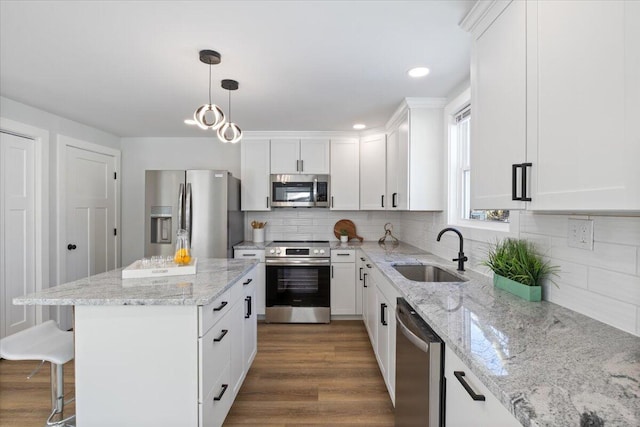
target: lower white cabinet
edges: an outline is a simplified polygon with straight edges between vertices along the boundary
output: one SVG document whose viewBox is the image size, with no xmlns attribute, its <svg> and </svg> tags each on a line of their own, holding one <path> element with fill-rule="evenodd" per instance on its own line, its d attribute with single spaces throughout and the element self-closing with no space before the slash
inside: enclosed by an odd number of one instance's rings
<svg viewBox="0 0 640 427">
<path fill-rule="evenodd" d="M 469 426 L 486 427 L 517 427 L 522 426 L 516 419 L 480 381 L 460 359 L 449 346 L 445 346 L 446 406 L 446 427 L 465 427 Z M 483 396 L 485 400 L 475 400 L 465 388 L 463 381 L 469 387 L 472 393 Z"/>
<path fill-rule="evenodd" d="M 265 305 L 266 295 L 265 282 L 266 278 L 265 257 L 265 253 L 264 249 L 236 249 L 234 252 L 234 258 L 239 259 L 256 259 L 261 263 L 256 267 L 255 284 L 255 313 L 262 316 L 265 314 Z"/>
<path fill-rule="evenodd" d="M 331 249 L 331 287 L 330 291 L 331 305 L 331 315 L 356 315 L 356 293 L 355 270 L 355 250 L 351 249 L 337 250 Z"/>
<path fill-rule="evenodd" d="M 363 318 L 373 349 L 376 349 L 377 334 L 376 311 L 377 307 L 376 290 L 376 286 L 372 274 L 374 266 L 370 263 L 366 263 L 363 275 Z"/>
</svg>

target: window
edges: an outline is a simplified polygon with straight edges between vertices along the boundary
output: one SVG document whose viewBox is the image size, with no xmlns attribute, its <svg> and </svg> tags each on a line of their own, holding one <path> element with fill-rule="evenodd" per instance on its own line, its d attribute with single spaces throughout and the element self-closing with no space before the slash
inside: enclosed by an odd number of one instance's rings
<svg viewBox="0 0 640 427">
<path fill-rule="evenodd" d="M 475 210 L 471 208 L 471 163 L 470 154 L 472 142 L 470 128 L 472 116 L 471 105 L 467 105 L 452 116 L 450 138 L 451 166 L 450 170 L 451 178 L 450 217 L 450 222 L 458 224 L 465 223 L 472 226 L 491 223 L 509 223 L 509 210 Z"/>
</svg>

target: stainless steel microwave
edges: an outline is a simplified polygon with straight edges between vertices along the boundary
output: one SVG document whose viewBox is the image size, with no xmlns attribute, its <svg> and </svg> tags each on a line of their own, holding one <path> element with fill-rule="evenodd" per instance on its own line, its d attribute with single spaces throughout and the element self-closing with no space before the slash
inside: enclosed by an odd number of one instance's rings
<svg viewBox="0 0 640 427">
<path fill-rule="evenodd" d="M 318 207 L 325 208 L 329 207 L 329 175 L 301 175 L 271 174 L 271 207 Z"/>
</svg>

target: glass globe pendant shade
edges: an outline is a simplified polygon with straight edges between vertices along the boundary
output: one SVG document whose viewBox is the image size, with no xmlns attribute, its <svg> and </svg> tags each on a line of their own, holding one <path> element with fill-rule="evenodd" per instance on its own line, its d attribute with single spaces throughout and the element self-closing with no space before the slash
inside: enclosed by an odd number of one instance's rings
<svg viewBox="0 0 640 427">
<path fill-rule="evenodd" d="M 220 107 L 214 104 L 204 104 L 197 109 L 194 113 L 194 119 L 199 127 L 204 130 L 209 129 L 218 130 L 225 122 L 225 116 L 223 112 Z M 207 115 L 208 111 L 213 113 L 213 121 L 207 121 Z"/>
<path fill-rule="evenodd" d="M 219 140 L 225 143 L 229 142 L 234 144 L 240 141 L 242 137 L 242 130 L 234 123 L 225 122 L 222 126 L 218 128 L 217 133 Z"/>
</svg>

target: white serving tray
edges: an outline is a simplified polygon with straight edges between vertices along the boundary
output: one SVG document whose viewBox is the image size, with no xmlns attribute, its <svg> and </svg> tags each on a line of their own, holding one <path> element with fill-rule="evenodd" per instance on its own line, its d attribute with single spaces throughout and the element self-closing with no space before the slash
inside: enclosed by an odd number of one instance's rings
<svg viewBox="0 0 640 427">
<path fill-rule="evenodd" d="M 131 278 L 141 278 L 162 277 L 184 275 L 194 275 L 197 271 L 197 258 L 193 258 L 188 265 L 180 265 L 172 264 L 162 267 L 157 266 L 149 267 L 142 267 L 142 261 L 138 260 L 122 270 L 122 279 Z"/>
</svg>

